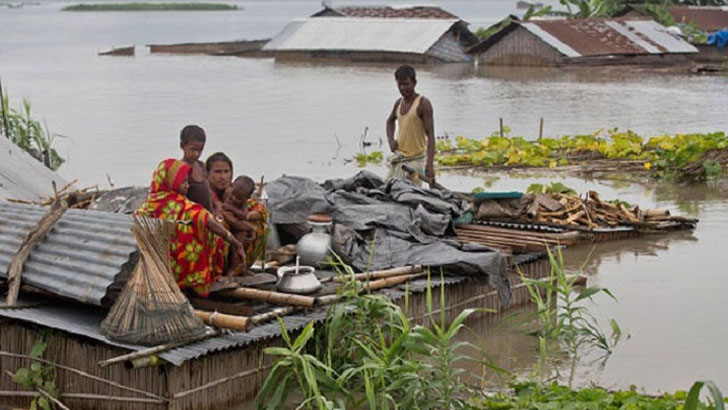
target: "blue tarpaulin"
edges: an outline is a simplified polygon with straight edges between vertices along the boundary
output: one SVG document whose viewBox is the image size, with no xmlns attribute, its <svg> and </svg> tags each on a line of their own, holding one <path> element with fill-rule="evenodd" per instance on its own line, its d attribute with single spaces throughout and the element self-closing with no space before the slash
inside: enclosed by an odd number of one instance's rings
<svg viewBox="0 0 728 410">
<path fill-rule="evenodd" d="M 723 29 L 725 30 L 718 31 L 709 35 L 707 42 L 708 45 L 717 45 L 718 49 L 722 51 L 728 43 L 728 29 Z"/>
</svg>

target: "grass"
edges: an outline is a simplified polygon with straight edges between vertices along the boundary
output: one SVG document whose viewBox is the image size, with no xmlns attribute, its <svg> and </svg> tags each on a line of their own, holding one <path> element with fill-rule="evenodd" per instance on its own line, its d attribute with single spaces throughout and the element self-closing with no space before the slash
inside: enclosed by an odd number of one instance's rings
<svg viewBox="0 0 728 410">
<path fill-rule="evenodd" d="M 0 127 L 4 133 L 1 134 L 8 138 L 16 145 L 27 152 L 32 156 L 42 162 L 49 168 L 56 171 L 65 161 L 52 146 L 55 138 L 60 137 L 65 138 L 64 136 L 50 132 L 46 124 L 42 124 L 31 115 L 31 104 L 27 99 L 23 99 L 22 106 L 17 109 L 9 108 L 9 98 L 6 92 L 2 97 L 2 102 L 0 105 Z M 8 129 L 4 129 L 4 123 L 7 123 Z M 5 112 L 1 111 L 4 106 Z"/>
<path fill-rule="evenodd" d="M 408 295 L 406 291 L 404 310 L 384 296 L 365 292 L 363 283 L 351 279 L 339 289 L 340 302 L 329 309 L 324 324 L 316 328 L 312 321 L 294 338 L 279 319 L 285 346 L 266 348 L 265 353 L 277 357 L 274 365 L 256 398 L 255 409 L 454 409 L 475 410 L 498 409 L 606 409 L 724 410 L 724 398 L 715 384 L 708 381 L 697 381 L 688 392 L 681 391 L 656 397 L 640 394 L 634 387 L 624 391 L 610 391 L 597 387 L 577 389 L 555 383 L 535 381 L 518 381 L 512 376 L 510 388 L 490 396 L 467 380 L 473 380 L 460 365 L 463 361 L 474 361 L 489 367 L 488 360 L 461 354 L 462 347 L 474 345 L 458 341 L 458 336 L 465 328 L 465 322 L 476 310 L 465 309 L 450 323 L 446 323 L 444 283 L 440 284 L 440 315 L 434 315 L 431 281 L 428 273 L 426 305 L 429 316 L 429 326 L 413 325 L 407 317 Z M 538 336 L 556 341 L 565 354 L 573 354 L 578 357 L 580 349 L 591 345 L 610 352 L 614 346 L 601 331 L 593 327 L 596 323 L 581 302 L 600 292 L 609 293 L 602 288 L 588 287 L 577 291 L 573 282 L 563 271 L 563 258 L 559 254 L 549 256 L 554 272 L 545 296 L 536 297 L 540 286 L 530 281 L 529 288 L 538 304 L 540 331 Z M 352 278 L 354 272 L 349 267 L 340 263 L 333 265 L 344 278 Z M 702 387 L 707 387 L 709 403 L 702 403 L 699 398 Z"/>
<path fill-rule="evenodd" d="M 78 4 L 65 7 L 61 11 L 229 11 L 239 9 L 236 5 L 223 4 L 219 3 L 157 3 L 135 2 L 133 3 L 114 3 Z"/>
</svg>

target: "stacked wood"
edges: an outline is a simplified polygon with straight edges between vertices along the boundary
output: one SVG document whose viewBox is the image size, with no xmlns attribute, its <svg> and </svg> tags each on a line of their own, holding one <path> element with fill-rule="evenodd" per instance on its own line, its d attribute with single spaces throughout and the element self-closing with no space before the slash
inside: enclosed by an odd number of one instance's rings
<svg viewBox="0 0 728 410">
<path fill-rule="evenodd" d="M 669 211 L 656 209 L 641 210 L 637 205 L 628 209 L 624 203 L 618 201 L 613 203 L 601 200 L 597 192 L 589 191 L 585 197 L 560 194 L 543 194 L 536 197 L 526 213 L 521 219 L 542 224 L 563 227 L 567 229 L 586 230 L 613 228 L 620 226 L 629 226 L 656 229 L 666 229 L 678 226 L 693 228 L 697 220 L 689 219 L 670 215 Z M 560 209 L 554 209 L 554 200 L 561 205 Z"/>
</svg>

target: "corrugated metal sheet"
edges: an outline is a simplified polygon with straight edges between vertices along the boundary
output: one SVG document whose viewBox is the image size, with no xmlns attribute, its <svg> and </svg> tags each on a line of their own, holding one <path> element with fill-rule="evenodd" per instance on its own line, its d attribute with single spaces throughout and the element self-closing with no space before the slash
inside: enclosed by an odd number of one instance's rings
<svg viewBox="0 0 728 410">
<path fill-rule="evenodd" d="M 90 338 L 111 345 L 133 350 L 145 349 L 148 347 L 115 342 L 107 338 L 100 333 L 99 327 L 106 314 L 105 310 L 89 306 L 60 304 L 22 295 L 18 302 L 18 307 L 10 308 L 3 308 L 4 303 L 0 301 L 0 316 L 20 320 Z M 255 327 L 247 332 L 232 332 L 186 345 L 160 354 L 161 358 L 177 366 L 187 361 L 218 351 L 239 347 L 281 336 L 281 328 L 276 320 Z M 311 321 L 319 324 L 325 320 L 327 307 L 323 307 L 309 313 L 284 316 L 283 321 L 287 330 L 292 333 L 301 329 Z M 395 301 L 404 297 L 405 292 L 397 288 L 388 288 L 378 292 Z M 420 279 L 410 282 L 409 292 L 422 292 L 426 290 L 427 279 Z M 464 277 L 453 277 L 449 276 L 445 278 L 445 284 L 458 284 L 468 279 Z M 433 287 L 439 287 L 440 277 L 432 279 Z"/>
<path fill-rule="evenodd" d="M 696 53 L 697 49 L 685 41 L 670 34 L 663 26 L 652 20 L 598 19 L 575 19 L 573 20 L 540 20 L 514 23 L 522 26 L 541 39 L 568 57 L 596 56 L 605 55 L 630 55 L 676 53 Z"/>
<path fill-rule="evenodd" d="M 324 15 L 330 15 L 335 14 L 343 17 L 366 18 L 397 18 L 420 19 L 458 19 L 457 16 L 436 6 L 422 5 L 405 5 L 401 6 L 352 6 L 327 8 L 313 15 L 312 17 Z"/>
<path fill-rule="evenodd" d="M 456 24 L 459 20 L 447 19 L 395 19 L 323 17 L 293 20 L 263 48 L 269 51 L 305 51 L 309 50 L 346 51 L 375 51 L 424 54 L 448 31 Z"/>
<path fill-rule="evenodd" d="M 64 331 L 72 334 L 87 337 L 111 345 L 136 351 L 148 348 L 147 346 L 142 346 L 120 343 L 108 339 L 100 333 L 99 327 L 106 314 L 104 310 L 94 308 L 87 306 L 74 306 L 53 304 L 22 308 L 4 309 L 0 304 L 0 316 L 20 320 L 50 328 Z M 210 353 L 235 347 L 242 347 L 251 343 L 280 336 L 281 330 L 278 321 L 272 321 L 254 328 L 248 332 L 233 332 L 186 345 L 160 354 L 161 358 L 177 366 L 188 360 L 194 359 Z M 325 309 L 320 311 L 302 315 L 290 315 L 283 318 L 287 331 L 293 332 L 302 328 L 310 321 L 322 322 L 325 317 Z M 18 303 L 24 303 L 28 299 L 21 299 Z"/>
<path fill-rule="evenodd" d="M 12 143 L 4 137 L 0 137 L 0 199 L 18 199 L 30 201 L 37 201 L 44 197 L 51 197 L 53 193 L 52 185 L 54 181 L 59 189 L 67 183 L 64 179 Z"/>
<path fill-rule="evenodd" d="M 724 28 L 728 27 L 728 9 L 724 7 L 694 6 L 671 6 L 669 10 L 671 15 L 677 23 L 687 23 L 695 22 L 699 28 L 708 32 L 718 31 Z"/>
<path fill-rule="evenodd" d="M 120 281 L 129 273 L 135 261 L 137 245 L 130 230 L 131 222 L 130 216 L 94 211 L 70 209 L 64 214 L 51 231 L 32 251 L 24 266 L 22 277 L 23 282 L 59 295 L 82 302 L 100 305 L 106 302 L 106 297 L 113 284 L 120 285 Z M 47 209 L 39 206 L 0 202 L 0 276 L 5 276 L 10 262 L 29 232 L 40 219 Z"/>
</svg>

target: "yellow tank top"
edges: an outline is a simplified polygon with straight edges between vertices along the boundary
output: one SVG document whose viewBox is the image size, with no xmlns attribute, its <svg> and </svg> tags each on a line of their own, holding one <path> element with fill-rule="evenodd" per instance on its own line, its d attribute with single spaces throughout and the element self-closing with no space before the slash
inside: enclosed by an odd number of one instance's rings
<svg viewBox="0 0 728 410">
<path fill-rule="evenodd" d="M 397 106 L 396 115 L 398 123 L 398 129 L 397 140 L 399 147 L 399 151 L 406 157 L 410 157 L 422 155 L 426 149 L 427 139 L 423 120 L 418 116 L 417 112 L 422 96 L 420 95 L 415 100 L 405 115 L 401 114 L 402 98 Z"/>
</svg>

